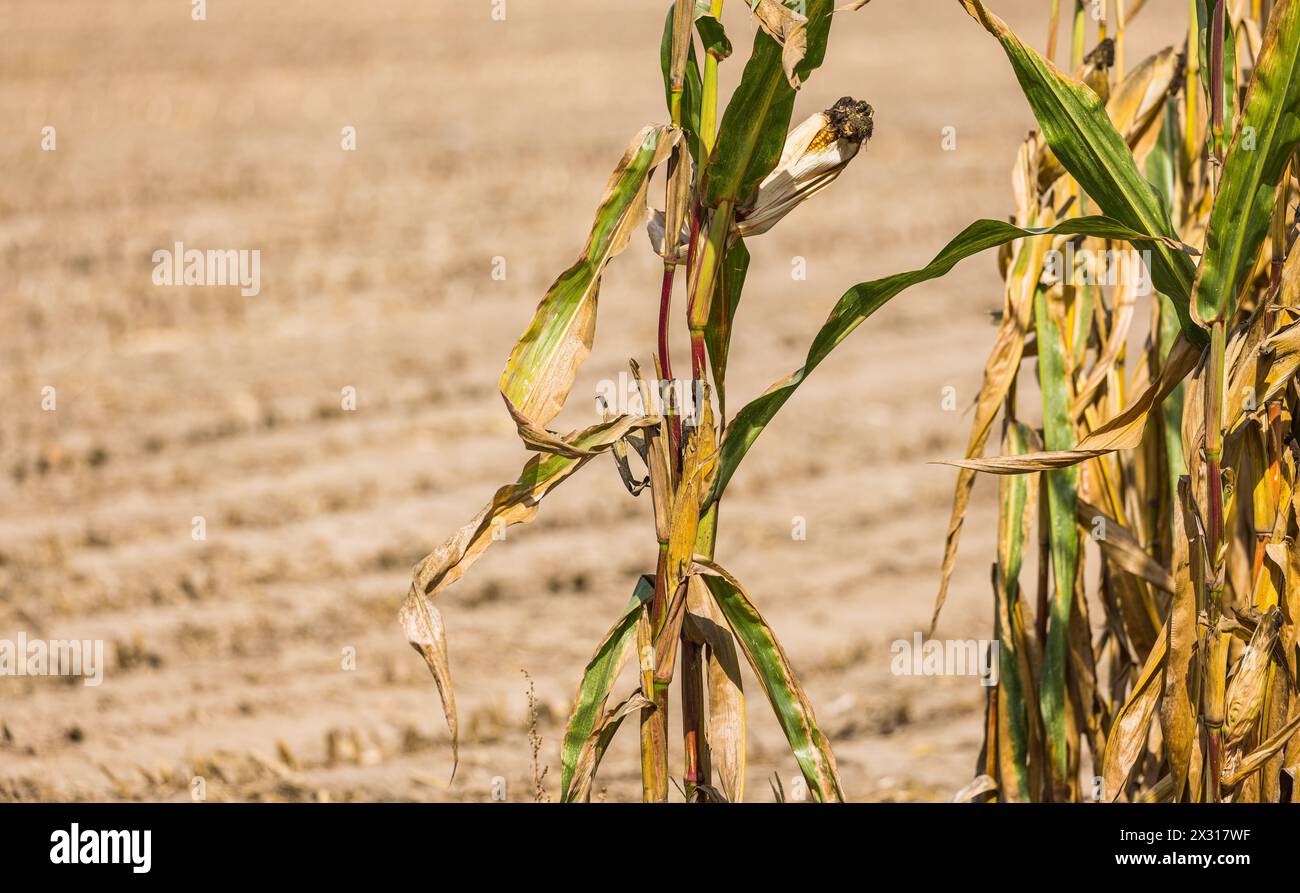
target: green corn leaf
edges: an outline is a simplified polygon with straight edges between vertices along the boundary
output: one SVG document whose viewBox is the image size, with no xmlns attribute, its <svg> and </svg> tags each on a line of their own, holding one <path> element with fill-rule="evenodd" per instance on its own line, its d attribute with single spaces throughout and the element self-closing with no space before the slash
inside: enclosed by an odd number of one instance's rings
<svg viewBox="0 0 1300 893">
<path fill-rule="evenodd" d="M 756 34 L 752 52 L 741 79 L 724 112 L 713 154 L 708 163 L 704 189 L 704 202 L 713 208 L 723 201 L 744 200 L 775 166 L 783 149 L 793 110 L 795 91 L 788 82 L 782 66 L 782 47 L 761 29 Z M 804 81 L 823 61 L 833 13 L 833 0 L 807 0 L 804 12 L 808 19 L 806 54 L 795 70 Z"/>
<path fill-rule="evenodd" d="M 1203 325 L 1232 317 L 1238 295 L 1251 272 L 1258 253 L 1268 233 L 1274 200 L 1291 155 L 1300 141 L 1300 1 L 1283 0 L 1274 7 L 1259 60 L 1246 97 L 1242 118 L 1227 154 L 1219 189 L 1211 214 L 1204 256 L 1195 285 L 1194 312 Z"/>
<path fill-rule="evenodd" d="M 737 580 L 716 564 L 697 560 L 697 564 L 705 571 L 701 576 L 736 637 L 768 698 L 812 793 L 819 802 L 838 802 L 843 800 L 843 793 L 834 758 L 829 743 L 817 725 L 811 705 L 796 678 L 787 657 L 770 628 Z"/>
<path fill-rule="evenodd" d="M 710 500 L 720 497 L 742 459 L 764 428 L 819 364 L 861 323 L 898 294 L 911 286 L 946 275 L 958 262 L 980 252 L 1026 236 L 1053 234 L 1090 235 L 1134 242 L 1143 236 L 1113 220 L 1102 217 L 1073 218 L 1046 229 L 1021 228 L 1003 221 L 981 220 L 970 225 L 957 236 L 926 266 L 920 269 L 858 284 L 844 293 L 813 341 L 803 366 L 742 408 L 728 427 L 720 451 L 718 467 Z"/>
<path fill-rule="evenodd" d="M 1180 140 L 1180 121 L 1173 103 L 1166 106 L 1161 133 L 1147 158 L 1146 173 L 1167 208 L 1172 208 L 1175 200 Z M 1173 500 L 1179 477 L 1186 473 L 1181 434 L 1185 385 L 1180 383 L 1162 403 L 1160 412 L 1161 434 L 1165 450 L 1168 499 Z M 1162 363 L 1166 360 L 1180 332 L 1180 324 L 1174 307 L 1167 295 L 1159 294 L 1159 358 Z"/>
<path fill-rule="evenodd" d="M 1065 783 L 1067 769 L 1066 710 L 1066 664 L 1068 659 L 1069 621 L 1078 564 L 1077 503 L 1077 468 L 1068 467 L 1044 473 L 1048 499 L 1050 547 L 1054 587 L 1046 652 L 1039 692 L 1040 703 L 1053 775 L 1059 784 Z M 1035 295 L 1035 317 L 1038 348 L 1038 372 L 1043 401 L 1044 441 L 1047 450 L 1069 450 L 1075 446 L 1076 439 L 1070 408 L 1072 400 L 1066 363 L 1066 337 L 1057 320 L 1050 315 L 1046 289 L 1040 287 Z"/>
<path fill-rule="evenodd" d="M 710 314 L 704 333 L 712 373 L 718 396 L 720 417 L 725 423 L 725 376 L 733 323 L 740 299 L 751 256 L 742 241 L 737 241 L 727 253 L 723 262 L 719 286 L 710 307 Z"/>
<path fill-rule="evenodd" d="M 627 608 L 607 634 L 586 666 L 566 729 L 562 746 L 562 800 L 569 803 L 575 768 L 584 745 L 592 735 L 601 719 L 611 689 L 625 662 L 635 640 L 637 621 L 654 592 L 654 577 L 647 575 L 640 578 Z"/>
<path fill-rule="evenodd" d="M 1179 129 L 1180 125 L 1177 109 L 1173 103 L 1167 103 L 1163 112 L 1160 132 L 1147 156 L 1145 164 L 1145 173 L 1166 213 L 1172 215 L 1176 194 L 1176 179 L 1178 175 Z"/>
<path fill-rule="evenodd" d="M 711 15 L 701 15 L 696 18 L 695 24 L 705 52 L 715 55 L 720 61 L 729 57 L 733 51 L 731 44 L 720 21 Z"/>
<path fill-rule="evenodd" d="M 1180 382 L 1162 403 L 1160 412 L 1161 434 L 1165 449 L 1166 467 L 1166 477 L 1169 488 L 1169 499 L 1176 493 L 1178 479 L 1187 473 L 1182 437 L 1183 412 L 1186 390 L 1185 383 Z M 1167 296 L 1160 294 L 1159 347 L 1162 364 L 1168 359 L 1179 334 L 1179 324 L 1174 309 Z"/>
<path fill-rule="evenodd" d="M 1019 39 L 1000 18 L 990 12 L 981 0 L 959 0 L 968 13 L 1000 41 L 1048 144 L 1061 163 L 1106 215 L 1138 232 L 1177 239 L 1169 216 L 1149 182 L 1142 176 L 1123 136 L 1114 128 L 1099 97 L 1087 86 L 1065 75 Z M 1188 340 L 1201 347 L 1207 342 L 1205 333 L 1192 318 L 1188 309 L 1196 267 L 1187 255 L 1158 240 L 1138 240 L 1134 247 L 1151 253 L 1153 283 L 1173 301 Z"/>
<path fill-rule="evenodd" d="M 999 657 L 998 699 L 1000 799 L 1004 801 L 1025 802 L 1034 799 L 1029 770 L 1033 737 L 1031 723 L 1038 706 L 1030 700 L 1035 687 L 1025 641 L 1019 577 L 1023 565 L 1024 549 L 1036 507 L 1038 478 L 1033 475 L 1005 476 L 999 482 L 999 552 L 995 574 L 996 616 Z M 1011 454 L 1027 452 L 1036 438 L 1033 430 L 1018 421 L 1007 426 L 1002 451 Z"/>
</svg>

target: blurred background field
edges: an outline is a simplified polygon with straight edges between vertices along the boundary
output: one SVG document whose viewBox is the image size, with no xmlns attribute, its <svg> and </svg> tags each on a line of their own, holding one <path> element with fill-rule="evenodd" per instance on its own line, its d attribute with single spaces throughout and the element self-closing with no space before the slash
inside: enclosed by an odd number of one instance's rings
<svg viewBox="0 0 1300 893">
<path fill-rule="evenodd" d="M 469 517 L 525 460 L 494 384 L 504 359 L 548 284 L 576 255 L 607 175 L 632 133 L 665 117 L 657 57 L 666 2 L 508 0 L 506 21 L 493 21 L 490 0 L 210 0 L 207 21 L 195 22 L 182 0 L 0 1 L 0 634 L 105 640 L 107 666 L 101 687 L 48 678 L 0 678 L 0 799 L 189 799 L 193 775 L 205 777 L 207 799 L 488 800 L 499 776 L 510 800 L 534 797 L 526 671 L 533 681 L 547 791 L 558 789 L 558 736 L 583 664 L 655 554 L 649 502 L 625 496 L 607 459 L 557 490 L 534 525 L 514 529 L 443 602 L 464 736 L 455 781 L 434 685 L 394 620 L 413 563 Z M 983 691 L 975 679 L 893 677 L 888 646 L 929 624 L 954 472 L 926 462 L 960 454 L 1002 290 L 991 253 L 887 306 L 830 358 L 754 449 L 724 503 L 719 558 L 744 581 L 781 636 L 834 746 L 851 800 L 946 800 L 971 777 L 981 738 Z M 728 379 L 735 407 L 800 365 L 808 340 L 846 286 L 924 263 L 970 220 L 1009 212 L 1009 164 L 1032 120 L 998 47 L 949 0 L 879 0 L 836 21 L 826 64 L 800 92 L 796 120 L 849 93 L 876 106 L 876 139 L 836 185 L 757 243 Z M 564 420 L 590 424 L 597 384 L 650 357 L 659 266 L 640 235 L 604 279 L 599 339 Z M 990 637 L 991 487 L 978 486 L 941 637 Z M 179 241 L 191 247 L 261 250 L 262 292 L 154 286 L 151 253 Z M 798 775 L 773 716 L 752 704 L 748 799 L 771 799 L 767 777 Z M 639 798 L 635 735 L 623 736 L 602 767 L 596 798 Z M 1046 37 L 1046 2 L 999 0 L 993 7 L 1041 47 Z M 1130 36 L 1133 59 L 1156 47 L 1149 39 L 1183 4 L 1153 0 Z M 723 66 L 723 92 L 735 82 L 753 32 L 739 3 L 726 15 L 738 56 Z M 340 392 L 355 387 L 357 411 L 342 411 Z M 56 128 L 57 150 L 41 151 L 45 126 Z M 356 128 L 357 152 L 339 147 L 347 126 Z M 206 520 L 206 541 L 190 537 L 195 515 Z M 57 393 L 57 411 L 41 410 L 46 386 Z M 943 150 L 945 127 L 956 128 L 956 151 Z M 960 411 L 942 408 L 950 386 Z"/>
</svg>

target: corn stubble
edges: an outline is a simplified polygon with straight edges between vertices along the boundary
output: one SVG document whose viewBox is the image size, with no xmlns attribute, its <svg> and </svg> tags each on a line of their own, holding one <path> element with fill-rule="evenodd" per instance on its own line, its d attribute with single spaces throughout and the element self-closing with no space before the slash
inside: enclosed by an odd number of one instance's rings
<svg viewBox="0 0 1300 893">
<path fill-rule="evenodd" d="M 629 720 L 639 726 L 644 801 L 666 801 L 671 787 L 667 713 L 681 705 L 680 788 L 689 801 L 736 802 L 745 798 L 746 703 L 740 661 L 752 668 L 815 800 L 845 799 L 832 751 L 786 653 L 748 590 L 715 558 L 720 504 L 727 486 L 760 434 L 830 352 L 880 307 L 913 285 L 943 276 L 963 259 L 996 247 L 1006 283 L 1002 314 L 960 469 L 933 620 L 943 605 L 976 473 L 999 474 L 999 543 L 993 571 L 994 621 L 1003 672 L 990 693 L 978 776 L 959 796 L 971 800 L 1295 800 L 1300 747 L 1294 640 L 1300 612 L 1293 421 L 1300 354 L 1300 263 L 1294 253 L 1297 144 L 1300 140 L 1300 0 L 1238 2 L 1217 26 L 1218 3 L 1191 0 L 1187 39 L 1126 71 L 1123 33 L 1143 2 L 1108 2 L 1091 52 L 1084 3 L 1076 3 L 1067 75 L 1026 45 L 980 0 L 955 2 L 1001 44 L 1040 127 L 1022 146 L 1013 169 L 1015 215 L 972 222 L 923 267 L 848 287 L 812 340 L 802 366 L 729 415 L 725 375 L 750 256 L 748 244 L 834 181 L 873 137 L 874 109 L 848 96 L 790 130 L 798 89 L 823 62 L 833 21 L 867 2 L 746 0 L 756 30 L 749 58 L 719 121 L 718 67 L 733 54 L 718 0 L 674 0 L 668 10 L 659 52 L 669 120 L 634 136 L 609 179 L 581 257 L 552 284 L 507 362 L 498 387 L 531 459 L 477 516 L 417 565 L 399 620 L 436 680 L 456 755 L 457 721 L 440 597 L 510 525 L 532 521 L 549 490 L 606 453 L 631 496 L 650 491 L 659 553 L 585 666 L 561 747 L 561 800 L 586 801 L 608 743 Z M 646 371 L 631 361 L 647 412 L 608 410 L 597 424 L 564 434 L 551 430 L 593 342 L 600 280 L 643 223 L 664 268 L 658 290 L 659 337 Z M 1048 261 L 1068 245 L 1085 259 L 1130 246 L 1143 252 L 1157 295 L 1146 301 L 1129 278 L 1114 286 L 1081 284 Z M 691 375 L 677 389 L 668 346 L 677 283 L 683 282 Z M 1041 428 L 1021 421 L 1017 385 L 1030 358 L 1041 399 Z M 1152 332 L 1140 355 L 1129 357 L 1129 333 L 1139 312 L 1149 312 Z M 648 209 L 651 176 L 663 171 L 663 210 Z M 983 457 L 999 416 L 1001 456 Z M 1026 557 L 1037 557 L 1038 578 L 1023 590 Z M 633 688 L 614 692 L 629 662 L 636 670 Z M 1051 57 L 1061 4 L 1053 4 Z"/>
</svg>

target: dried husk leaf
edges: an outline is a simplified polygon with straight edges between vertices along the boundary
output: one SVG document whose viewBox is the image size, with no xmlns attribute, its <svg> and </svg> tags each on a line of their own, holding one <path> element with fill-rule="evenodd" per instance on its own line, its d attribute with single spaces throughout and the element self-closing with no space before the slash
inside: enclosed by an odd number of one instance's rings
<svg viewBox="0 0 1300 893">
<path fill-rule="evenodd" d="M 1243 651 L 1231 682 L 1227 688 L 1224 731 L 1224 747 L 1231 748 L 1241 744 L 1252 729 L 1262 710 L 1268 685 L 1270 666 L 1274 647 L 1281 632 L 1283 618 L 1280 610 L 1275 606 L 1266 613 L 1256 629 L 1249 644 Z"/>
<path fill-rule="evenodd" d="M 1243 758 L 1230 760 L 1225 763 L 1222 774 L 1222 784 L 1227 787 L 1234 786 L 1261 768 L 1270 759 L 1284 749 L 1300 729 L 1300 714 L 1297 714 L 1255 750 Z"/>
<path fill-rule="evenodd" d="M 708 704 L 708 745 L 712 768 L 717 774 L 721 791 L 727 801 L 734 803 L 743 802 L 745 785 L 746 743 L 745 701 L 738 657 L 733 636 L 709 594 L 703 580 L 696 575 L 688 580 L 688 612 L 685 625 L 686 633 L 706 648 Z"/>
<path fill-rule="evenodd" d="M 1167 658 L 1164 669 L 1163 691 L 1160 703 L 1160 723 L 1170 768 L 1172 800 L 1181 801 L 1191 765 L 1193 745 L 1198 733 L 1195 705 L 1199 699 L 1198 675 L 1193 666 L 1198 637 L 1196 613 L 1198 585 L 1204 558 L 1204 549 L 1190 504 L 1190 481 L 1185 477 L 1179 482 L 1178 505 L 1173 513 L 1174 585 L 1168 624 Z M 1193 560 L 1197 569 L 1193 574 Z"/>
<path fill-rule="evenodd" d="M 566 802 L 585 802 L 589 799 L 593 780 L 602 758 L 610 742 L 626 717 L 639 710 L 653 706 L 638 690 L 604 714 L 590 736 L 584 743 L 574 768 L 572 786 Z"/>
<path fill-rule="evenodd" d="M 1286 569 L 1283 605 L 1287 618 L 1282 637 L 1284 657 L 1289 669 L 1288 678 L 1293 680 L 1297 678 L 1297 635 L 1300 630 L 1300 551 L 1294 540 L 1288 538 L 1286 545 L 1285 565 Z M 1282 763 L 1293 775 L 1292 802 L 1300 802 L 1300 778 L 1296 775 L 1300 766 L 1300 740 L 1292 739 L 1287 745 Z M 1300 692 L 1293 691 L 1289 700 L 1293 710 L 1300 707 Z M 1295 502 L 1300 499 L 1300 487 L 1292 487 L 1293 515 Z"/>
<path fill-rule="evenodd" d="M 1281 285 L 1277 300 L 1279 306 L 1292 309 L 1300 307 L 1300 251 L 1292 250 L 1288 255 L 1283 267 Z"/>
<path fill-rule="evenodd" d="M 717 458 L 717 452 L 711 405 L 706 389 L 701 410 L 700 424 L 689 430 L 683 452 L 681 481 L 673 498 L 667 557 L 668 584 L 666 590 L 672 592 L 686 578 L 694 554 L 704 500 L 711 487 Z"/>
<path fill-rule="evenodd" d="M 1162 630 L 1148 656 L 1131 694 L 1119 712 L 1111 728 L 1106 744 L 1103 761 L 1104 792 L 1107 800 L 1114 802 L 1120 797 L 1127 785 L 1136 762 L 1146 750 L 1152 721 L 1159 699 L 1169 639 L 1167 625 Z"/>
<path fill-rule="evenodd" d="M 816 113 L 804 121 L 788 135 L 781 157 L 772 172 L 760 182 L 754 197 L 734 223 L 731 230 L 732 238 L 747 238 L 767 232 L 795 208 L 830 185 L 860 151 L 862 143 L 840 138 L 811 152 L 807 150 L 815 139 L 831 125 L 827 113 Z"/>
<path fill-rule="evenodd" d="M 1167 592 L 1175 592 L 1175 579 L 1167 570 L 1147 554 L 1146 550 L 1129 530 L 1097 507 L 1081 500 L 1078 505 L 1080 522 L 1084 527 L 1102 533 L 1094 538 L 1107 558 L 1129 573 L 1153 584 Z"/>
<path fill-rule="evenodd" d="M 1266 387 L 1259 401 L 1261 405 L 1279 397 L 1300 367 L 1300 322 L 1294 322 L 1284 327 L 1267 338 L 1260 349 L 1262 356 L 1268 360 L 1267 370 L 1264 380 Z"/>
<path fill-rule="evenodd" d="M 1226 436 L 1235 431 L 1248 419 L 1261 417 L 1264 401 L 1260 395 L 1266 388 L 1265 377 L 1272 359 L 1265 351 L 1265 343 L 1270 339 L 1266 325 L 1268 316 L 1258 308 L 1244 325 L 1231 332 L 1225 351 L 1225 373 L 1227 380 L 1224 393 L 1222 422 Z M 1286 364 L 1284 359 L 1278 370 Z"/>
<path fill-rule="evenodd" d="M 999 791 L 999 785 L 997 781 L 987 774 L 981 774 L 975 778 L 954 795 L 951 802 L 956 803 L 968 803 L 979 797 Z"/>
</svg>

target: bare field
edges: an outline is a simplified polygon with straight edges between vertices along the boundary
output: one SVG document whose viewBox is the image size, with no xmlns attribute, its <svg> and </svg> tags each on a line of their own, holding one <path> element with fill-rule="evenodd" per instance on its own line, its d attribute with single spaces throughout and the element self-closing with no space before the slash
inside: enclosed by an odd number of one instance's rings
<svg viewBox="0 0 1300 893">
<path fill-rule="evenodd" d="M 535 684 L 545 790 L 558 791 L 558 739 L 584 662 L 656 555 L 649 501 L 626 496 L 609 459 L 600 459 L 550 497 L 535 524 L 513 529 L 443 601 L 464 734 L 456 777 L 433 682 L 394 619 L 413 563 L 471 516 L 526 460 L 494 385 L 504 359 L 549 282 L 576 256 L 605 179 L 632 133 L 665 117 L 657 54 L 665 3 L 512 0 L 506 22 L 491 21 L 488 2 L 211 2 L 208 22 L 190 21 L 188 4 L 155 0 L 1 2 L 0 83 L 0 457 L 0 638 L 103 639 L 104 681 L 0 677 L 0 800 L 188 800 L 197 774 L 210 800 L 489 800 L 498 776 L 512 801 L 534 797 L 526 672 Z M 889 644 L 928 626 L 955 473 L 928 461 L 962 452 L 970 417 L 941 405 L 948 386 L 963 411 L 976 392 L 1002 288 L 990 253 L 888 305 L 828 360 L 757 444 L 723 503 L 718 558 L 747 584 L 789 651 L 836 752 L 848 797 L 858 800 L 946 800 L 971 777 L 981 738 L 983 690 L 975 679 L 892 676 Z M 736 408 L 800 364 L 809 338 L 847 285 L 921 265 L 972 219 L 1006 215 L 1016 139 L 1033 123 L 997 46 L 946 0 L 881 0 L 836 22 L 826 64 L 801 92 L 797 119 L 850 93 L 876 106 L 876 139 L 833 188 L 757 243 L 732 355 L 729 403 Z M 640 235 L 604 278 L 599 339 L 560 427 L 591 423 L 597 383 L 650 358 L 658 283 L 657 263 Z M 978 486 L 940 636 L 985 639 L 990 634 L 991 487 Z M 243 298 L 236 288 L 154 286 L 152 252 L 180 241 L 191 247 L 261 250 L 261 294 Z M 768 801 L 773 771 L 788 784 L 798 770 L 751 676 L 748 799 Z M 625 732 L 601 769 L 598 798 L 639 797 L 635 734 Z M 1041 43 L 1045 3 L 998 0 L 998 11 Z M 734 85 L 752 33 L 739 5 L 727 15 L 738 55 L 724 66 L 723 91 Z M 340 132 L 355 126 L 358 151 L 341 151 Z M 41 151 L 44 126 L 56 127 L 57 150 Z M 956 127 L 957 151 L 943 151 L 942 128 Z M 355 388 L 356 411 L 341 409 L 342 389 Z M 1150 3 L 1142 25 L 1173 3 Z"/>
</svg>

